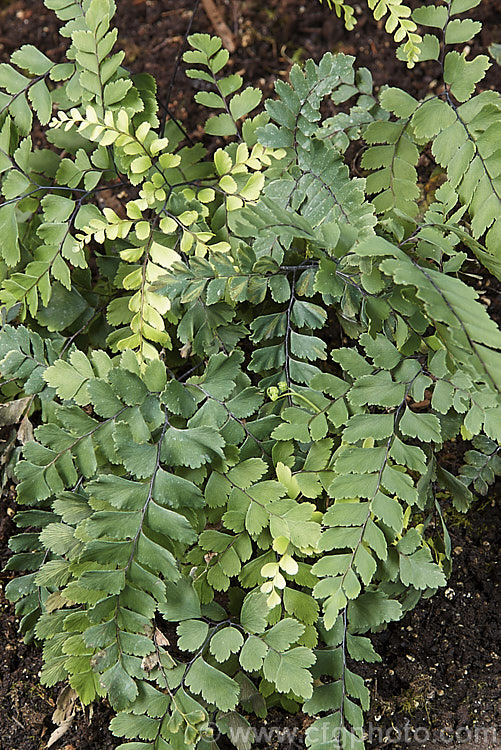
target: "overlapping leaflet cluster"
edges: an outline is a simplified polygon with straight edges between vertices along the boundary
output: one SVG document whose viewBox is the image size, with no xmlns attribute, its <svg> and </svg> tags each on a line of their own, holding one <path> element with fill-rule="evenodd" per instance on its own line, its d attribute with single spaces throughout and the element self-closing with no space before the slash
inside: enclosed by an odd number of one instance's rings
<svg viewBox="0 0 501 750">
<path fill-rule="evenodd" d="M 33 47 L 23 47 L 1 71 L 0 140 L 3 329 L 0 334 L 0 362 L 4 400 L 19 403 L 38 425 L 17 466 L 20 534 L 11 540 L 10 570 L 25 571 L 7 585 L 27 636 L 44 642 L 44 685 L 67 680 L 85 705 L 104 695 L 118 713 L 110 725 L 126 750 L 217 750 L 212 723 L 241 750 L 249 750 L 254 739 L 248 718 L 277 705 L 315 717 L 305 736 L 311 750 L 363 749 L 363 718 L 370 696 L 355 662 L 379 660 L 367 634 L 396 619 L 447 581 L 451 550 L 444 496 L 464 513 L 472 501 L 470 486 L 482 494 L 500 471 L 501 334 L 474 290 L 459 277 L 469 250 L 499 275 L 494 135 L 499 99 L 494 91 L 469 98 L 486 65 L 449 51 L 445 58 L 447 93 L 421 103 L 393 88 L 374 98 L 369 70 L 354 71 L 352 57 L 331 54 L 294 68 L 261 113 L 249 118 L 262 94 L 223 69 L 229 57 L 218 39 L 196 33 L 185 56 L 200 103 L 214 110 L 205 133 L 231 139 L 209 158 L 200 143 L 193 144 L 174 120 L 160 126 L 153 79 L 125 72 L 110 22 L 115 6 L 108 0 L 46 0 L 66 23 L 61 32 L 72 39 L 67 63 L 55 65 Z M 471 0 L 453 0 L 451 7 L 419 9 L 415 21 L 444 27 L 446 44 L 466 38 L 476 24 L 452 16 L 473 6 Z M 448 180 L 423 207 L 413 170 L 420 149 L 430 140 L 438 162 L 448 167 Z M 446 440 L 474 439 L 459 477 L 442 465 L 439 451 Z M 352 176 L 343 158 L 352 140 L 371 142 L 363 160 L 367 168 L 383 167 L 364 179 Z M 51 149 L 32 148 L 30 103 L 46 130 Z M 353 105 L 322 121 L 321 106 L 325 98 Z M 436 49 L 426 36 L 421 55 Z"/>
<path fill-rule="evenodd" d="M 467 60 L 467 48 L 461 53 L 456 50 L 446 51 L 447 45 L 457 45 L 471 40 L 481 29 L 480 22 L 457 16 L 479 5 L 480 0 L 453 0 L 442 5 L 432 5 L 415 9 L 413 16 L 417 23 L 437 32 L 425 35 L 419 60 L 437 60 L 442 70 L 445 92 L 418 101 L 401 89 L 389 88 L 381 93 L 380 104 L 396 118 L 391 122 L 375 122 L 367 128 L 363 138 L 372 146 L 363 155 L 362 165 L 373 172 L 368 178 L 367 187 L 377 211 L 384 216 L 391 216 L 395 210 L 415 218 L 419 210 L 419 195 L 416 167 L 420 155 L 429 142 L 435 161 L 446 171 L 447 179 L 435 195 L 444 206 L 444 217 L 449 217 L 452 225 L 458 224 L 463 216 L 469 216 L 471 235 L 476 239 L 484 237 L 488 252 L 499 258 L 501 227 L 500 179 L 501 163 L 497 146 L 498 141 L 501 103 L 499 92 L 490 90 L 474 95 L 475 88 L 491 64 L 487 55 L 478 55 L 472 60 Z M 469 240 L 469 246 L 493 273 L 499 273 L 498 262 L 485 257 Z"/>
<path fill-rule="evenodd" d="M 184 133 L 171 121 L 160 138 L 155 129 L 159 124 L 153 79 L 148 75 L 132 76 L 121 66 L 123 52 L 112 53 L 117 33 L 109 27 L 115 4 L 108 0 L 79 3 L 59 0 L 51 4 L 64 20 L 70 19 L 61 31 L 73 41 L 67 55 L 72 62 L 56 65 L 28 44 L 13 55 L 12 62 L 31 74 L 31 79 L 5 63 L 0 68 L 0 103 L 3 115 L 0 133 L 0 169 L 4 201 L 0 209 L 0 227 L 4 238 L 1 300 L 6 306 L 18 308 L 20 319 L 35 315 L 49 331 L 60 331 L 74 323 L 85 324 L 105 307 L 107 324 L 96 326 L 100 344 L 108 343 L 115 351 L 133 348 L 145 359 L 157 356 L 156 345 L 171 346 L 164 320 L 169 313 L 169 301 L 153 292 L 152 286 L 182 253 L 206 254 L 209 242 L 216 253 L 229 249 L 225 213 L 257 198 L 263 183 L 262 169 L 271 163 L 271 157 L 252 135 L 263 116 L 244 122 L 245 145 L 217 153 L 212 163 L 204 160 L 205 149 L 199 144 L 177 148 Z M 236 94 L 242 83 L 240 76 L 229 76 L 220 82 L 229 103 L 231 129 L 226 121 L 209 131 L 216 134 L 235 133 L 236 123 L 260 102 L 261 93 L 252 88 Z M 53 103 L 59 109 L 47 132 L 48 141 L 66 154 L 60 157 L 54 149 L 33 149 L 30 133 L 32 117 L 28 98 L 43 125 L 49 122 Z M 99 211 L 95 199 L 104 188 L 120 196 L 125 184 L 138 188 L 127 204 L 126 215 L 119 216 L 111 206 Z M 85 248 L 92 240 L 102 245 L 106 240 L 114 243 L 115 252 L 100 254 L 96 258 L 100 281 L 96 288 Z M 209 70 L 220 71 L 229 57 L 218 39 L 206 40 L 208 55 L 192 52 L 210 61 Z M 47 81 L 64 82 L 49 91 Z M 117 296 L 116 290 L 127 290 L 130 294 Z"/>
<path fill-rule="evenodd" d="M 368 7 L 372 12 L 375 20 L 379 21 L 386 17 L 385 24 L 385 30 L 389 33 L 394 35 L 394 40 L 398 43 L 407 40 L 400 47 L 401 53 L 409 68 L 413 67 L 420 58 L 421 46 L 423 39 L 417 31 L 416 18 L 413 21 L 411 8 L 403 3 L 402 0 L 367 0 Z M 343 16 L 345 26 L 349 31 L 356 27 L 355 7 L 341 0 L 326 0 L 327 6 L 335 11 L 338 17 Z"/>
</svg>

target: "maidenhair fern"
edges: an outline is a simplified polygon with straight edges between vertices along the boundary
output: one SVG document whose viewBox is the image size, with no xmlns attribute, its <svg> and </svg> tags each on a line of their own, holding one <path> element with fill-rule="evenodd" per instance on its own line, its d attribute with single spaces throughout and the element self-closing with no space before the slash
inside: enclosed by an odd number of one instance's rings
<svg viewBox="0 0 501 750">
<path fill-rule="evenodd" d="M 367 169 L 376 170 L 369 176 L 368 187 L 371 194 L 378 194 L 374 202 L 379 213 L 386 214 L 398 209 L 414 217 L 417 212 L 416 165 L 423 148 L 431 142 L 432 153 L 438 163 L 447 172 L 447 182 L 437 193 L 437 198 L 444 193 L 449 213 L 453 210 L 469 213 L 471 233 L 477 239 L 485 236 L 486 248 L 494 255 L 498 254 L 501 226 L 500 197 L 498 184 L 501 167 L 496 147 L 501 104 L 498 92 L 488 90 L 474 96 L 475 87 L 491 64 L 486 55 L 479 55 L 469 62 L 466 51 L 447 50 L 447 45 L 465 43 L 480 32 L 481 24 L 469 19 L 458 19 L 457 15 L 479 4 L 480 0 L 461 2 L 453 0 L 443 5 L 417 8 L 412 15 L 419 24 L 438 30 L 439 35 L 426 35 L 421 60 L 435 60 L 442 70 L 445 87 L 443 94 L 431 95 L 420 103 L 403 90 L 392 88 L 384 90 L 380 99 L 382 106 L 396 118 L 391 124 L 375 122 L 368 127 L 365 136 L 368 143 L 377 144 L 366 151 L 362 163 Z"/>
<path fill-rule="evenodd" d="M 496 477 L 501 475 L 501 459 L 499 455 L 500 446 L 497 442 L 483 435 L 477 435 L 473 440 L 473 445 L 472 449 L 468 450 L 465 455 L 465 463 L 460 469 L 462 481 L 468 486 L 473 485 L 474 489 L 482 495 L 487 494 L 489 486 L 494 483 Z"/>
<path fill-rule="evenodd" d="M 394 34 L 394 40 L 398 43 L 405 39 L 405 43 L 401 45 L 402 53 L 407 62 L 408 67 L 412 68 L 421 57 L 421 45 L 423 40 L 417 31 L 417 23 L 421 23 L 418 19 L 414 18 L 410 7 L 399 0 L 367 0 L 367 5 L 377 22 L 385 17 L 385 30 L 390 34 Z M 327 5 L 336 12 L 337 17 L 343 17 L 346 29 L 351 30 L 356 26 L 355 9 L 350 3 L 343 0 L 326 0 Z"/>
<path fill-rule="evenodd" d="M 208 155 L 203 145 L 188 143 L 174 119 L 160 130 L 153 79 L 122 69 L 111 0 L 45 0 L 64 23 L 61 33 L 70 39 L 67 62 L 55 65 L 34 47 L 24 46 L 0 70 L 0 142 L 3 328 L 0 334 L 0 364 L 4 401 L 26 397 L 35 430 L 16 467 L 20 509 L 8 569 L 25 572 L 7 585 L 27 638 L 43 642 L 43 684 L 68 681 L 85 705 L 105 695 L 117 713 L 110 726 L 126 750 L 217 749 L 212 724 L 241 750 L 252 746 L 251 713 L 263 718 L 271 705 L 312 715 L 305 742 L 311 750 L 363 748 L 363 715 L 370 695 L 356 663 L 379 661 L 368 634 L 387 625 L 445 584 L 451 567 L 449 539 L 442 515 L 443 498 L 465 513 L 473 500 L 471 489 L 484 494 L 500 470 L 501 333 L 470 285 L 468 251 L 500 278 L 498 169 L 499 93 L 473 93 L 488 65 L 483 55 L 471 60 L 445 46 L 468 41 L 480 24 L 454 16 L 479 4 L 461 0 L 414 10 L 412 22 L 403 5 L 380 3 L 373 9 L 406 43 L 398 55 L 413 60 L 416 23 L 440 31 L 424 36 L 419 55 L 443 67 L 445 91 L 419 102 L 401 89 L 385 87 L 376 98 L 369 70 L 354 70 L 354 58 L 338 53 L 293 68 L 260 112 L 261 92 L 224 70 L 229 58 L 219 39 L 195 33 L 185 56 L 188 76 L 204 83 L 196 101 L 212 110 L 204 132 L 225 139 Z M 415 167 L 427 145 L 445 176 L 435 195 L 424 200 Z M 471 441 L 458 477 L 442 465 L 440 450 L 447 440 Z M 366 178 L 352 176 L 344 158 L 352 140 L 367 143 L 362 163 Z M 34 148 L 29 134 L 34 114 L 46 128 L 49 148 Z M 124 209 L 96 202 L 103 191 L 125 191 Z M 337 113 L 323 120 L 320 107 L 327 96 Z M 335 3 L 351 26 L 348 5 Z"/>
</svg>

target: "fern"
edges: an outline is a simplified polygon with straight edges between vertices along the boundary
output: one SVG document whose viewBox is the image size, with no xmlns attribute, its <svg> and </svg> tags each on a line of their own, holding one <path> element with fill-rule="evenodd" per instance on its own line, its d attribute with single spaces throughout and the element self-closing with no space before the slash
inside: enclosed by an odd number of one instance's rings
<svg viewBox="0 0 501 750">
<path fill-rule="evenodd" d="M 203 34 L 195 34 L 190 37 L 190 45 L 193 49 L 185 53 L 183 58 L 186 63 L 202 65 L 202 69 L 198 68 L 187 69 L 186 73 L 188 77 L 207 82 L 215 88 L 215 92 L 200 92 L 195 95 L 195 100 L 200 104 L 215 110 L 221 109 L 225 111 L 208 119 L 205 124 L 205 132 L 211 135 L 225 136 L 239 134 L 238 121 L 258 106 L 261 102 L 262 94 L 258 89 L 249 86 L 241 92 L 236 94 L 242 86 L 243 80 L 239 74 L 233 74 L 223 77 L 217 77 L 229 60 L 229 52 L 222 47 L 222 41 L 218 38 Z M 247 129 L 249 124 L 244 123 L 243 127 Z"/>
<path fill-rule="evenodd" d="M 229 58 L 219 39 L 198 33 L 189 38 L 188 75 L 211 87 L 195 97 L 211 111 L 205 133 L 229 139 L 208 155 L 200 143 L 187 146 L 174 120 L 159 128 L 154 81 L 122 69 L 110 0 L 46 0 L 64 23 L 61 33 L 71 40 L 67 63 L 54 65 L 33 47 L 22 47 L 1 70 L 0 146 L 3 328 L 0 334 L 1 389 L 5 402 L 28 403 L 39 424 L 16 466 L 20 534 L 12 539 L 9 569 L 25 573 L 9 581 L 6 593 L 16 605 L 25 637 L 43 642 L 43 684 L 67 680 L 85 705 L 105 695 L 117 713 L 110 726 L 124 749 L 217 748 L 212 723 L 242 750 L 253 744 L 249 712 L 265 718 L 269 706 L 306 710 L 314 719 L 305 736 L 308 748 L 363 748 L 363 718 L 370 696 L 355 663 L 378 661 L 369 634 L 396 620 L 445 583 L 451 569 L 450 542 L 440 504 L 445 495 L 463 513 L 499 474 L 501 333 L 468 281 L 468 251 L 499 277 L 496 139 L 499 94 L 473 94 L 487 63 L 444 50 L 445 94 L 420 102 L 399 89 L 387 88 L 375 97 L 369 70 L 355 71 L 352 57 L 330 54 L 296 67 L 256 115 L 262 94 L 223 69 Z M 480 29 L 475 21 L 453 18 L 466 7 L 455 0 L 449 5 L 418 8 L 410 21 L 403 5 L 380 3 L 374 10 L 400 38 L 409 37 L 397 56 L 412 60 L 417 22 L 443 32 L 423 36 L 419 59 L 439 59 L 441 44 L 460 44 Z M 446 181 L 423 206 L 415 166 L 428 142 L 438 165 L 448 169 Z M 440 449 L 447 440 L 473 441 L 458 477 L 442 466 Z M 353 177 L 344 161 L 349 144 L 363 137 L 368 146 L 363 159 L 368 179 Z M 34 149 L 29 135 L 33 112 L 46 128 L 51 149 Z M 112 188 L 127 192 L 123 208 L 97 207 L 97 193 Z M 320 110 L 326 96 L 337 106 L 336 115 L 324 121 Z M 425 522 L 436 511 L 442 520 L 441 530 Z M 165 623 L 176 629 L 175 643 L 164 636 Z M 334 4 L 350 24 L 349 5 Z"/>
<path fill-rule="evenodd" d="M 412 68 L 420 58 L 422 38 L 417 32 L 417 25 L 411 17 L 411 8 L 403 3 L 402 0 L 393 1 L 387 0 L 367 0 L 367 4 L 377 22 L 387 16 L 385 23 L 385 30 L 389 33 L 394 35 L 394 39 L 397 43 L 406 38 L 406 43 L 401 45 L 403 55 L 407 62 L 408 67 Z M 351 30 L 356 26 L 355 10 L 350 4 L 340 0 L 326 0 L 328 7 L 334 10 L 339 18 L 342 14 L 346 29 Z"/>
<path fill-rule="evenodd" d="M 486 495 L 489 487 L 501 473 L 501 465 L 499 455 L 498 455 L 500 448 L 498 443 L 485 436 L 479 436 L 474 437 L 473 444 L 473 448 L 465 453 L 465 464 L 461 467 L 460 472 L 462 481 L 468 486 L 472 485 L 477 492 L 482 495 Z"/>
<path fill-rule="evenodd" d="M 453 18 L 465 9 L 462 3 L 449 2 L 444 6 L 422 6 L 413 12 L 413 17 L 419 24 L 441 30 L 441 40 L 434 35 L 427 35 L 426 51 L 422 55 L 423 60 L 437 60 L 441 66 L 446 86 L 444 93 L 419 102 L 402 90 L 390 88 L 383 92 L 380 99 L 383 107 L 398 118 L 396 122 L 370 124 L 364 136 L 369 144 L 384 144 L 368 148 L 361 163 L 368 169 L 383 168 L 368 177 L 368 187 L 371 193 L 379 194 L 375 200 L 378 212 L 385 214 L 395 209 L 416 216 L 418 198 L 416 165 L 423 146 L 431 142 L 432 152 L 437 161 L 447 172 L 446 192 L 450 211 L 455 208 L 469 213 L 471 221 L 471 234 L 477 239 L 484 237 L 488 251 L 496 256 L 499 243 L 500 198 L 497 185 L 500 167 L 496 149 L 492 140 L 498 128 L 499 112 L 499 92 L 487 91 L 472 97 L 476 85 L 483 77 L 490 64 L 487 55 L 479 55 L 471 61 L 455 50 L 447 51 L 447 45 L 467 42 L 481 30 L 481 23 L 472 20 Z"/>
</svg>

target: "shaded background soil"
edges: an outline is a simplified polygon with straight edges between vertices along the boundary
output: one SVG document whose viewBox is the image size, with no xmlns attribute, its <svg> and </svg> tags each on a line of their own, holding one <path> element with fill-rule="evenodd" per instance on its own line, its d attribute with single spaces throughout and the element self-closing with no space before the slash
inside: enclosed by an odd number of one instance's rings
<svg viewBox="0 0 501 750">
<path fill-rule="evenodd" d="M 363 667 L 373 698 L 368 722 L 367 748 L 417 748 L 494 750 L 501 748 L 501 611 L 498 573 L 501 509 L 495 502 L 501 488 L 500 483 L 491 490 L 489 501 L 480 501 L 466 519 L 452 512 L 448 520 L 454 552 L 454 572 L 447 588 L 419 606 L 402 621 L 375 636 L 375 645 L 383 659 L 382 665 Z M 218 0 L 217 4 L 235 38 L 237 49 L 231 56 L 231 69 L 270 95 L 276 78 L 286 76 L 292 63 L 311 57 L 318 60 L 326 50 L 355 54 L 359 65 L 370 67 L 376 85 L 402 85 L 419 98 L 436 89 L 439 70 L 436 63 L 418 66 L 410 72 L 394 56 L 394 46 L 380 23 L 375 23 L 362 5 L 356 7 L 358 26 L 348 34 L 334 13 L 310 0 Z M 185 77 L 180 65 L 172 81 L 176 60 L 191 20 L 192 30 L 214 33 L 201 6 L 192 19 L 195 0 L 117 0 L 120 44 L 126 53 L 125 64 L 134 72 L 148 71 L 157 79 L 159 98 L 172 110 L 190 135 L 199 136 L 206 113 L 192 101 L 197 83 Z M 42 750 L 54 728 L 51 721 L 58 690 L 44 690 L 37 681 L 42 659 L 36 647 L 25 645 L 17 632 L 18 623 L 11 608 L 0 587 L 0 635 L 3 647 L 0 657 L 0 750 Z M 54 59 L 62 58 L 66 43 L 58 37 L 56 17 L 38 0 L 0 1 L 0 61 L 7 61 L 10 54 L 23 43 L 33 43 Z M 63 750 L 110 750 L 120 743 L 106 729 L 111 713 L 102 703 L 86 713 L 79 711 L 73 725 L 54 746 Z M 289 735 L 271 734 L 258 748 L 304 748 L 304 728 L 312 721 L 301 714 L 294 716 L 272 710 L 266 725 L 289 730 Z M 484 23 L 482 33 L 472 45 L 472 53 L 484 52 L 489 43 L 501 41 L 501 0 L 485 0 L 472 14 Z M 15 499 L 11 488 L 0 501 L 0 562 L 3 566 L 9 555 L 7 541 L 14 532 Z M 486 291 L 497 321 L 501 322 L 499 287 L 494 285 Z M 500 68 L 494 65 L 482 85 L 500 90 Z M 2 573 L 0 579 L 4 586 L 10 574 Z"/>
</svg>

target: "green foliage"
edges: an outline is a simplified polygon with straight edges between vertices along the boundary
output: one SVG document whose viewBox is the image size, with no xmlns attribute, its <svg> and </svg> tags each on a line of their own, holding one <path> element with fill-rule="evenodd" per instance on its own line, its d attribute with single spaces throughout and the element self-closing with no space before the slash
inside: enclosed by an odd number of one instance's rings
<svg viewBox="0 0 501 750">
<path fill-rule="evenodd" d="M 386 17 L 385 24 L 385 29 L 389 34 L 393 34 L 395 42 L 399 43 L 406 38 L 406 43 L 401 45 L 403 55 L 409 68 L 413 68 L 417 61 L 421 59 L 422 50 L 421 46 L 423 39 L 417 32 L 416 20 L 419 24 L 418 18 L 411 18 L 412 14 L 411 8 L 403 3 L 402 0 L 367 0 L 367 5 L 377 22 Z M 328 7 L 335 10 L 337 17 L 342 15 L 346 29 L 351 30 L 356 26 L 355 10 L 350 3 L 346 3 L 342 0 L 326 0 Z"/>
<path fill-rule="evenodd" d="M 498 64 L 501 64 L 501 44 L 497 43 L 494 43 L 489 46 L 489 52 L 494 59 Z"/>
<path fill-rule="evenodd" d="M 223 77 L 217 77 L 228 61 L 229 57 L 228 51 L 222 47 L 221 39 L 204 34 L 195 34 L 190 37 L 190 45 L 193 49 L 185 53 L 183 57 L 185 63 L 199 65 L 203 67 L 187 69 L 186 73 L 188 77 L 212 84 L 216 91 L 203 91 L 196 94 L 195 99 L 198 103 L 215 110 L 225 110 L 221 114 L 211 117 L 205 124 L 205 132 L 210 135 L 231 136 L 239 133 L 237 122 L 260 104 L 262 96 L 260 90 L 252 87 L 245 88 L 241 93 L 237 93 L 243 84 L 243 78 L 238 74 L 233 74 Z"/>
<path fill-rule="evenodd" d="M 394 211 L 403 212 L 413 218 L 417 215 L 420 193 L 416 186 L 417 178 L 416 165 L 424 147 L 430 144 L 437 163 L 446 171 L 447 179 L 435 196 L 443 206 L 442 221 L 452 214 L 454 224 L 466 211 L 469 215 L 471 235 L 476 239 L 484 237 L 487 250 L 494 255 L 498 254 L 500 231 L 500 198 L 498 184 L 501 166 L 495 144 L 499 128 L 500 92 L 486 91 L 474 96 L 475 87 L 491 64 L 486 55 L 479 55 L 470 61 L 456 50 L 447 51 L 447 45 L 466 42 L 480 32 L 480 22 L 453 17 L 476 5 L 452 2 L 445 6 L 424 6 L 413 11 L 413 18 L 421 25 L 430 27 L 436 34 L 426 35 L 426 53 L 421 59 L 443 61 L 444 93 L 419 102 L 400 89 L 392 88 L 384 90 L 380 100 L 383 107 L 396 118 L 390 123 L 375 122 L 367 128 L 364 137 L 371 146 L 363 155 L 362 166 L 373 171 L 368 178 L 368 190 L 378 196 L 373 200 L 379 214 L 391 217 Z M 486 266 L 495 273 L 494 266 L 487 261 Z"/>
<path fill-rule="evenodd" d="M 486 495 L 488 491 L 489 486 L 493 484 L 497 476 L 501 475 L 501 460 L 498 454 L 500 447 L 498 443 L 483 435 L 479 435 L 473 438 L 473 448 L 465 453 L 465 464 L 461 467 L 460 472 L 462 481 L 468 486 L 472 485 L 477 492 L 482 495 Z"/>
<path fill-rule="evenodd" d="M 451 545 L 440 503 L 447 497 L 461 513 L 500 475 L 501 334 L 473 287 L 469 251 L 499 278 L 499 93 L 473 93 L 488 64 L 440 46 L 463 43 L 480 30 L 477 21 L 454 17 L 478 4 L 467 0 L 416 9 L 412 21 L 401 3 L 368 4 L 404 44 L 398 56 L 413 60 L 416 23 L 431 29 L 420 44 L 420 59 L 444 59 L 445 92 L 420 102 L 402 90 L 387 87 L 375 98 L 369 70 L 355 71 L 353 57 L 331 54 L 294 68 L 256 115 L 262 94 L 235 74 L 223 75 L 228 56 L 219 39 L 198 33 L 189 38 L 188 75 L 201 85 L 196 101 L 214 111 L 205 124 L 206 134 L 226 138 L 216 150 L 183 141 L 183 133 L 172 119 L 160 126 L 153 79 L 125 72 L 111 21 L 115 5 L 109 0 L 45 0 L 64 24 L 61 33 L 70 40 L 67 63 L 55 65 L 34 47 L 21 47 L 0 70 L 1 290 L 0 372 L 5 425 L 30 412 L 37 426 L 16 464 L 20 534 L 12 539 L 8 569 L 24 572 L 6 587 L 27 638 L 44 643 L 43 684 L 67 680 L 85 705 L 105 695 L 117 713 L 110 726 L 125 750 L 216 749 L 211 723 L 243 750 L 253 745 L 248 713 L 264 717 L 271 706 L 305 710 L 315 718 L 305 737 L 311 749 L 363 747 L 363 718 L 370 696 L 355 663 L 379 661 L 369 637 L 444 585 L 451 568 Z M 415 168 L 428 145 L 445 180 L 430 201 L 423 199 Z M 449 440 L 471 441 L 458 477 L 442 465 L 441 447 Z M 367 143 L 362 163 L 368 177 L 353 176 L 344 158 L 351 143 Z M 34 148 L 29 134 L 34 114 L 45 127 L 49 148 Z M 97 195 L 125 191 L 126 203 L 98 207 Z M 323 120 L 322 105 L 327 96 L 338 113 Z M 349 5 L 333 4 L 351 26 Z"/>
</svg>

